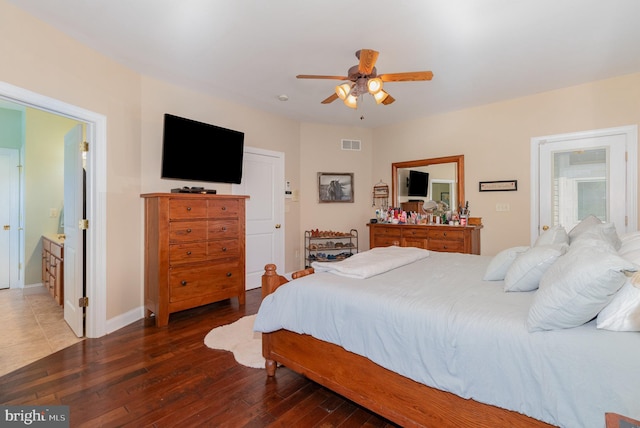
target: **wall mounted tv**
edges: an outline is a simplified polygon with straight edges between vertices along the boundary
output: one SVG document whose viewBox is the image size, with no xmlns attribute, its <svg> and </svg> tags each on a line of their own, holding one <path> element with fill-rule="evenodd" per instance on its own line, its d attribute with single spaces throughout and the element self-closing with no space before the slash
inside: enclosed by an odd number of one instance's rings
<svg viewBox="0 0 640 428">
<path fill-rule="evenodd" d="M 240 184 L 242 177 L 244 138 L 244 133 L 168 114 L 164 114 L 164 118 L 162 162 L 161 178 L 167 179 Z"/>
<path fill-rule="evenodd" d="M 408 183 L 408 196 L 415 196 L 426 197 L 428 194 L 428 181 L 429 175 L 428 173 L 414 170 L 409 170 Z"/>
</svg>

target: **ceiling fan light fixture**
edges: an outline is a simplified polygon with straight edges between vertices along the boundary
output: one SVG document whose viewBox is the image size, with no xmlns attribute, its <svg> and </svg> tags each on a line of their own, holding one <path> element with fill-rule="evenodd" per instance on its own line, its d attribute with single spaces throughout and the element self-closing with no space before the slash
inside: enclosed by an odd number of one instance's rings
<svg viewBox="0 0 640 428">
<path fill-rule="evenodd" d="M 383 102 L 389 95 L 388 93 L 381 89 L 381 90 L 374 94 L 372 94 L 377 104 L 379 104 Z"/>
<path fill-rule="evenodd" d="M 372 78 L 367 81 L 367 88 L 369 93 L 373 95 L 374 95 L 382 91 L 383 83 L 382 79 L 375 77 L 377 78 Z"/>
<path fill-rule="evenodd" d="M 355 95 L 349 94 L 344 100 L 344 104 L 349 107 L 355 109 L 357 108 L 357 97 L 353 96 Z"/>
<path fill-rule="evenodd" d="M 348 83 L 343 83 L 343 84 L 336 86 L 335 91 L 338 96 L 341 100 L 345 100 L 349 94 L 349 93 L 351 89 L 351 85 Z"/>
</svg>

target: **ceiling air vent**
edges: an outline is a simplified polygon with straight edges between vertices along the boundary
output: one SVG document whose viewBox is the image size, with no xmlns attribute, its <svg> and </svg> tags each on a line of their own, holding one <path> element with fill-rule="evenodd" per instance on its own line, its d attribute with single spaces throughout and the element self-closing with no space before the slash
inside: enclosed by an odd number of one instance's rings
<svg viewBox="0 0 640 428">
<path fill-rule="evenodd" d="M 342 139 L 341 142 L 342 150 L 349 150 L 360 151 L 361 149 L 361 141 L 359 140 Z"/>
</svg>

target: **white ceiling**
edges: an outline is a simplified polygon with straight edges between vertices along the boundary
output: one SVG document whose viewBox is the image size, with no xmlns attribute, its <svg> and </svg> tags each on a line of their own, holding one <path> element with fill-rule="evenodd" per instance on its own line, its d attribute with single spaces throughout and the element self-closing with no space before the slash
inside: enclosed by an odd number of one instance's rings
<svg viewBox="0 0 640 428">
<path fill-rule="evenodd" d="M 80 41 L 139 72 L 300 121 L 373 127 L 640 71 L 640 0 L 399 0 L 393 1 L 289 0 L 7 0 Z M 358 63 L 354 52 L 363 47 L 381 52 L 376 65 L 379 74 L 431 70 L 435 74 L 431 82 L 388 82 L 384 87 L 397 101 L 389 106 L 378 105 L 367 95 L 357 110 L 349 109 L 338 100 L 326 106 L 319 103 L 331 94 L 339 81 L 295 79 L 296 74 L 346 75 L 348 68 Z M 282 93 L 290 98 L 285 103 L 277 99 Z"/>
</svg>

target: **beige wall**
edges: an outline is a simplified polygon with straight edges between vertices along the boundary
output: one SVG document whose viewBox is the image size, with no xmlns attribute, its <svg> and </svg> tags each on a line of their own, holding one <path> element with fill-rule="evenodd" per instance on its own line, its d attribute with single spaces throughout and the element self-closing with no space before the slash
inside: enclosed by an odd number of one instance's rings
<svg viewBox="0 0 640 428">
<path fill-rule="evenodd" d="M 228 102 L 204 96 L 197 92 L 177 87 L 140 75 L 97 53 L 4 1 L 0 0 L 0 55 L 3 59 L 0 75 L 1 81 L 104 115 L 107 119 L 107 170 L 106 197 L 107 213 L 106 272 L 107 320 L 126 313 L 142 306 L 143 262 L 143 205 L 139 194 L 152 191 L 165 191 L 175 186 L 159 179 L 159 154 L 162 114 L 169 111 L 246 132 L 246 145 L 285 152 L 285 173 L 295 189 L 299 188 L 299 124 Z M 299 263 L 291 249 L 300 243 L 299 202 L 286 201 L 286 270 L 295 269 Z M 219 185 L 220 193 L 229 191 L 228 186 Z"/>
<path fill-rule="evenodd" d="M 305 123 L 301 125 L 300 152 L 300 167 L 301 175 L 300 182 L 301 226 L 303 230 L 318 229 L 323 230 L 348 231 L 352 228 L 357 229 L 360 237 L 359 247 L 364 250 L 369 248 L 368 230 L 366 224 L 370 218 L 375 217 L 375 210 L 372 206 L 372 190 L 374 184 L 378 182 L 380 177 L 372 175 L 371 166 L 373 158 L 372 130 L 352 127 L 341 127 L 317 124 Z M 343 172 L 354 173 L 354 203 L 319 203 L 317 172 Z M 346 151 L 341 149 L 341 139 L 361 140 L 361 151 Z M 304 258 L 304 244 L 300 242 L 300 255 Z"/>
<path fill-rule="evenodd" d="M 21 11 L 5 1 L 0 1 L 0 56 L 4 60 L 0 72 L 0 80 L 64 102 L 104 115 L 107 119 L 107 188 L 105 197 L 107 202 L 107 237 L 106 248 L 107 318 L 111 318 L 141 306 L 140 292 L 142 272 L 142 245 L 139 239 L 130 239 L 140 234 L 141 206 L 139 196 L 141 185 L 140 163 L 141 155 L 140 135 L 141 119 L 140 108 L 141 76 L 74 41 L 60 32 Z"/>
<path fill-rule="evenodd" d="M 375 130 L 373 137 L 375 142 L 373 167 L 375 175 L 390 180 L 390 162 L 461 154 L 465 155 L 465 192 L 472 214 L 483 218 L 484 228 L 482 232 L 482 254 L 492 255 L 511 245 L 530 245 L 530 142 L 532 137 L 636 124 L 640 123 L 640 73 L 577 86 L 425 118 Z M 518 179 L 518 192 L 478 192 L 478 181 Z M 510 212 L 496 212 L 496 203 L 509 203 Z"/>
<path fill-rule="evenodd" d="M 187 186 L 202 186 L 215 189 L 219 193 L 231 193 L 231 185 L 223 183 L 199 183 L 187 181 L 167 180 L 160 179 L 163 117 L 164 112 L 240 131 L 245 133 L 245 146 L 281 152 L 285 154 L 285 177 L 291 181 L 293 189 L 299 187 L 299 123 L 251 109 L 244 106 L 213 98 L 194 91 L 145 76 L 142 80 L 142 168 L 141 172 L 143 193 L 158 192 L 168 192 L 172 188 Z M 285 210 L 285 267 L 278 266 L 279 273 L 298 269 L 293 249 L 300 241 L 299 214 L 299 203 L 287 199 Z"/>
<path fill-rule="evenodd" d="M 54 234 L 59 233 L 60 212 L 63 207 L 64 187 L 64 136 L 79 122 L 36 109 L 26 108 L 25 159 L 24 163 L 25 187 L 24 191 L 25 199 L 25 285 L 37 284 L 42 282 L 42 274 L 41 236 L 45 234 Z M 50 216 L 52 208 L 58 214 L 54 217 Z"/>
<path fill-rule="evenodd" d="M 373 216 L 371 188 L 381 179 L 390 184 L 390 162 L 458 154 L 466 155 L 466 193 L 474 216 L 483 216 L 484 223 L 482 253 L 490 255 L 509 245 L 529 243 L 529 147 L 530 137 L 639 123 L 640 116 L 640 75 L 627 76 L 417 120 L 374 130 L 294 122 L 140 75 L 93 51 L 19 10 L 4 0 L 0 0 L 0 80 L 103 115 L 107 118 L 107 251 L 107 319 L 112 318 L 140 307 L 143 273 L 142 204 L 139 193 L 166 190 L 176 186 L 159 179 L 161 113 L 170 112 L 244 131 L 247 145 L 285 152 L 285 174 L 299 194 L 299 202 L 286 200 L 286 271 L 303 266 L 303 230 L 312 228 L 342 230 L 357 228 L 361 237 L 360 248 L 368 248 L 367 220 Z M 351 204 L 319 204 L 317 198 L 317 172 L 355 172 L 355 202 Z M 478 180 L 517 179 L 520 191 L 477 193 Z M 341 151 L 339 146 L 341 138 L 362 139 L 362 152 Z M 495 203 L 510 203 L 511 212 L 495 212 Z M 229 191 L 220 184 L 218 192 Z"/>
</svg>

